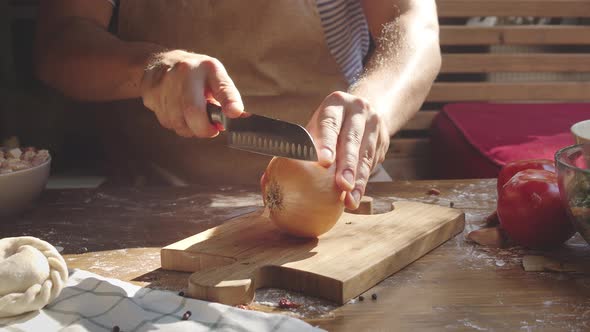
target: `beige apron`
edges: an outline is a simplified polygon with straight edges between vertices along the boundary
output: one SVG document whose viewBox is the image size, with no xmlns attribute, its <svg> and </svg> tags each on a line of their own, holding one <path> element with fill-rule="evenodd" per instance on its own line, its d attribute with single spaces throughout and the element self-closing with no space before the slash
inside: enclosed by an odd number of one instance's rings
<svg viewBox="0 0 590 332">
<path fill-rule="evenodd" d="M 247 112 L 274 117 L 305 125 L 322 100 L 331 92 L 348 88 L 346 80 L 326 45 L 324 34 L 315 0 L 121 0 L 120 5 L 118 34 L 123 40 L 152 42 L 173 49 L 183 49 L 215 57 L 223 63 L 242 95 Z M 257 183 L 269 160 L 266 156 L 230 149 L 224 146 L 225 134 L 213 139 L 181 138 L 159 125 L 153 113 L 145 109 L 139 112 L 128 109 L 118 116 L 124 129 L 125 141 L 133 145 L 147 157 L 162 167 L 180 175 L 191 182 L 202 183 Z"/>
</svg>

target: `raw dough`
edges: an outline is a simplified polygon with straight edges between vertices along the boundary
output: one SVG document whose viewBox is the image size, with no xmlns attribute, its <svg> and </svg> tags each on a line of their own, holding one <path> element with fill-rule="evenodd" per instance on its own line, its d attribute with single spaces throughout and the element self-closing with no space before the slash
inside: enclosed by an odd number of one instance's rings
<svg viewBox="0 0 590 332">
<path fill-rule="evenodd" d="M 12 316 L 40 309 L 57 297 L 63 288 L 68 278 L 68 270 L 64 259 L 52 245 L 35 237 L 13 237 L 0 239 L 0 317 Z"/>
</svg>

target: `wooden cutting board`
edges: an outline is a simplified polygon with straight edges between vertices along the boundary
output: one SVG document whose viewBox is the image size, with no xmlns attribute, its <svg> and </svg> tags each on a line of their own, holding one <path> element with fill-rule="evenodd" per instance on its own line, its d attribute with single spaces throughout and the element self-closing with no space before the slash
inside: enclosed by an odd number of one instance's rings
<svg viewBox="0 0 590 332">
<path fill-rule="evenodd" d="M 224 224 L 167 246 L 161 250 L 162 269 L 196 272 L 189 277 L 188 295 L 200 299 L 234 305 L 252 302 L 256 288 L 272 287 L 293 290 L 342 304 L 355 297 L 422 256 L 462 231 L 464 227 L 464 212 L 454 209 L 414 202 L 396 202 L 394 210 L 385 214 L 371 215 L 344 214 L 332 230 L 317 239 L 310 240 L 296 239 L 278 231 L 267 217 L 260 211 L 238 217 Z"/>
</svg>

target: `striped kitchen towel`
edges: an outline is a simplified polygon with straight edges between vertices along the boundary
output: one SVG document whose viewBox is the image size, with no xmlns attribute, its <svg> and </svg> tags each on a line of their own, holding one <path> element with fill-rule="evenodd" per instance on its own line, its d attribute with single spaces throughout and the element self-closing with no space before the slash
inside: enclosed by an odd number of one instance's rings
<svg viewBox="0 0 590 332">
<path fill-rule="evenodd" d="M 240 309 L 220 304 L 207 302 L 179 296 L 175 293 L 144 288 L 119 280 L 106 278 L 81 270 L 74 270 L 70 275 L 67 285 L 56 299 L 42 310 L 10 318 L 0 319 L 0 331 L 164 331 L 320 331 L 301 320 L 278 314 L 270 314 Z"/>
</svg>

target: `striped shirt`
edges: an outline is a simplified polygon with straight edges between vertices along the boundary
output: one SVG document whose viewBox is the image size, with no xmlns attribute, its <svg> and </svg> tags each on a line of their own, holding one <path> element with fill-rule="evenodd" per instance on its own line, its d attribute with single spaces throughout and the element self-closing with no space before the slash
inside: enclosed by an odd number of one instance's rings
<svg viewBox="0 0 590 332">
<path fill-rule="evenodd" d="M 344 75 L 351 84 L 359 77 L 363 69 L 363 60 L 367 54 L 369 49 L 369 34 L 368 25 L 361 5 L 360 0 L 316 0 L 318 9 L 325 35 L 327 45 L 332 55 L 335 59 Z"/>
<path fill-rule="evenodd" d="M 342 72 L 350 84 L 354 83 L 359 77 L 363 70 L 363 61 L 368 52 L 370 39 L 368 25 L 361 5 L 360 0 L 316 0 L 316 3 L 324 33 L 327 46 Z M 107 0 L 115 7 L 119 0 Z"/>
</svg>

